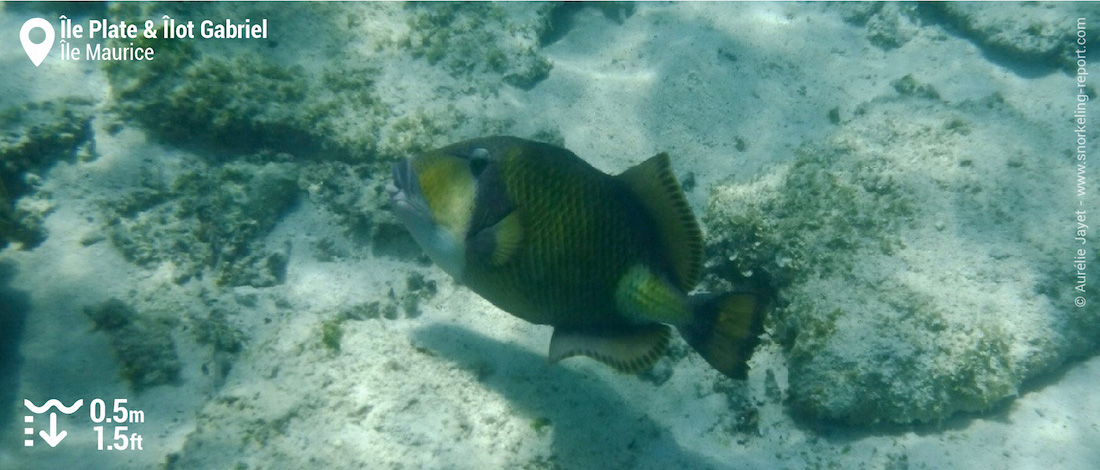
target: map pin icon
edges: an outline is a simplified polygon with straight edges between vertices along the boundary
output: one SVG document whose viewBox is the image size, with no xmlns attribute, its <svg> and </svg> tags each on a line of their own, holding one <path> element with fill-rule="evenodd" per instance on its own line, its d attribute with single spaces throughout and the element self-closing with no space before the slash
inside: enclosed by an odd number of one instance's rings
<svg viewBox="0 0 1100 470">
<path fill-rule="evenodd" d="M 20 40 L 25 51 L 36 67 L 40 65 L 48 54 L 52 47 L 55 37 L 55 32 L 51 24 L 46 20 L 42 18 L 33 18 L 26 21 L 21 28 L 20 33 Z M 36 44 L 30 40 L 30 31 L 36 28 L 41 28 L 45 33 L 45 38 L 43 42 Z"/>
</svg>

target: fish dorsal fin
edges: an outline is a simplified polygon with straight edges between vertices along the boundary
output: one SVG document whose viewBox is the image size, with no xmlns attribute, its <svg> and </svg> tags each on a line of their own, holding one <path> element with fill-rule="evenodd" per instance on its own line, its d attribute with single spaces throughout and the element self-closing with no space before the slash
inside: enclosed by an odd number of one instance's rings
<svg viewBox="0 0 1100 470">
<path fill-rule="evenodd" d="M 621 372 L 628 373 L 636 373 L 650 368 L 664 353 L 669 343 L 671 335 L 670 327 L 660 324 L 652 324 L 635 328 L 625 328 L 621 331 L 602 331 L 598 332 L 580 331 L 556 328 L 550 342 L 549 359 L 552 363 L 570 357 L 581 355 L 587 356 L 608 365 Z"/>
<path fill-rule="evenodd" d="M 667 153 L 661 153 L 621 173 L 617 178 L 625 183 L 641 203 L 654 222 L 663 251 L 674 272 L 676 284 L 686 292 L 691 290 L 697 283 L 701 271 L 703 240 L 699 226 L 679 184 L 672 171 L 670 160 Z"/>
</svg>

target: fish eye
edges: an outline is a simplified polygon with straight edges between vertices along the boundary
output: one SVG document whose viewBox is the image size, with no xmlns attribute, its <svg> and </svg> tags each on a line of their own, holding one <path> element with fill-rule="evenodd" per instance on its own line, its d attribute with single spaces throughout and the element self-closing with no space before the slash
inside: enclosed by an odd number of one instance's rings
<svg viewBox="0 0 1100 470">
<path fill-rule="evenodd" d="M 483 171 L 489 162 L 489 152 L 483 148 L 476 148 L 470 152 L 469 161 L 470 170 L 475 176 L 479 176 Z"/>
<path fill-rule="evenodd" d="M 489 153 L 487 149 L 481 147 L 473 149 L 470 153 L 470 159 L 482 159 L 487 160 L 489 157 Z"/>
</svg>

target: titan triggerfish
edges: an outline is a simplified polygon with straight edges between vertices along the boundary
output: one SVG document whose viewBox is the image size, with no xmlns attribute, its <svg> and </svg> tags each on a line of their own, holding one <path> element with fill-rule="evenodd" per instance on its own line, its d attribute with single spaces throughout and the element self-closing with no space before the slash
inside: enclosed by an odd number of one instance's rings
<svg viewBox="0 0 1100 470">
<path fill-rule="evenodd" d="M 554 326 L 548 354 L 551 362 L 582 354 L 630 374 L 650 368 L 665 352 L 670 343 L 672 326 L 710 365 L 731 378 L 746 378 L 750 356 L 762 331 L 763 298 L 751 292 L 690 295 L 701 275 L 704 237 L 672 169 L 669 155 L 661 153 L 615 176 L 605 174 L 566 149 L 514 137 L 494 136 L 460 142 L 393 164 L 393 184 L 388 187 L 393 210 L 428 256 L 449 275 L 499 308 L 529 322 Z"/>
</svg>

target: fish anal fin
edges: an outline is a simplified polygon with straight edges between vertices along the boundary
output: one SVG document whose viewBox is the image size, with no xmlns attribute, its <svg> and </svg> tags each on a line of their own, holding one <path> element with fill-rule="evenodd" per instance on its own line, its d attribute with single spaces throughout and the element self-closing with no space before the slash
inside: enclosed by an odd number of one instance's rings
<svg viewBox="0 0 1100 470">
<path fill-rule="evenodd" d="M 673 174 L 668 153 L 660 153 L 618 175 L 616 178 L 624 182 L 641 203 L 646 211 L 654 220 L 660 243 L 674 272 L 678 286 L 686 292 L 691 290 L 697 283 L 701 272 L 703 244 L 702 233 L 679 183 Z"/>
<path fill-rule="evenodd" d="M 555 328 L 550 345 L 549 360 L 553 363 L 569 357 L 580 355 L 587 356 L 610 366 L 620 372 L 627 373 L 637 373 L 652 367 L 667 349 L 671 335 L 670 327 L 660 324 L 653 324 L 640 327 L 632 327 L 628 329 L 596 332 Z"/>
</svg>

